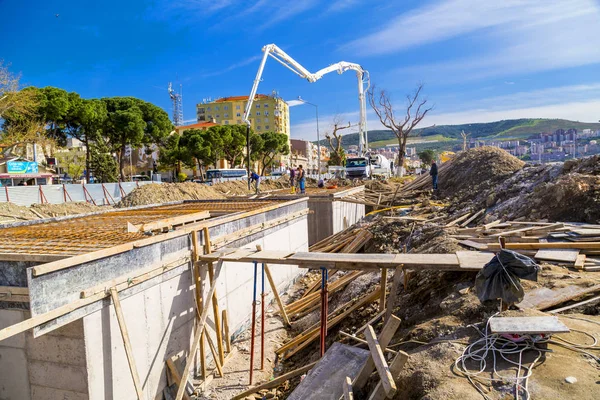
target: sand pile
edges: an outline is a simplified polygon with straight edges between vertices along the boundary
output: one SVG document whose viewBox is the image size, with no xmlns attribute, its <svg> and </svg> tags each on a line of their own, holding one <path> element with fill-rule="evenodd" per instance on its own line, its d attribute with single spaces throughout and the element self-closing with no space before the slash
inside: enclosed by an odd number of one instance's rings
<svg viewBox="0 0 600 400">
<path fill-rule="evenodd" d="M 95 206 L 86 202 L 71 202 L 60 204 L 34 204 L 30 207 L 22 206 L 11 203 L 3 203 L 0 203 L 0 224 L 17 222 L 70 215 L 90 213 L 109 209 L 109 206 Z"/>
</svg>

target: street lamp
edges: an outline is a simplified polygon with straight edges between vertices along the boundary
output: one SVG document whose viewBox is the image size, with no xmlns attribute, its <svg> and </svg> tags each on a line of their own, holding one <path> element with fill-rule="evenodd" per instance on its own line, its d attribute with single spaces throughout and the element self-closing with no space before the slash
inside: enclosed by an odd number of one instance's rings
<svg viewBox="0 0 600 400">
<path fill-rule="evenodd" d="M 302 103 L 310 105 L 315 107 L 316 112 L 317 130 L 317 146 L 318 168 L 318 179 L 320 182 L 321 178 L 321 158 L 320 143 L 319 122 L 318 109 L 318 105 L 312 103 L 305 100 L 300 97 L 302 96 L 298 96 L 298 100 Z"/>
</svg>

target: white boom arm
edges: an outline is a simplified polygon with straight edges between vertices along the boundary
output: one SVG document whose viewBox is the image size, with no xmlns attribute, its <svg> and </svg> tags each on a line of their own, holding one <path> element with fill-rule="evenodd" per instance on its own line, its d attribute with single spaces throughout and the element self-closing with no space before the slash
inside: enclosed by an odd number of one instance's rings
<svg viewBox="0 0 600 400">
<path fill-rule="evenodd" d="M 264 52 L 245 110 L 243 119 L 246 124 L 250 126 L 249 118 L 251 114 L 252 107 L 268 56 L 270 56 L 287 68 L 302 78 L 307 79 L 311 84 L 320 79 L 327 73 L 334 72 L 341 74 L 346 71 L 351 70 L 355 70 L 358 80 L 358 87 L 360 111 L 359 126 L 359 152 L 364 155 L 368 150 L 367 124 L 366 121 L 366 104 L 365 91 L 369 88 L 370 82 L 369 73 L 357 64 L 342 61 L 322 69 L 314 73 L 310 72 L 281 49 L 276 44 L 270 44 L 263 47 L 262 51 Z"/>
</svg>

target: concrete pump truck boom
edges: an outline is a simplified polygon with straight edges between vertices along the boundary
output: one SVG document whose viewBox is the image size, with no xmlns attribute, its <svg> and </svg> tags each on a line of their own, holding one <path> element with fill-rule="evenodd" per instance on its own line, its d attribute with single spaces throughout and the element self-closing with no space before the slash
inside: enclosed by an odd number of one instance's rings
<svg viewBox="0 0 600 400">
<path fill-rule="evenodd" d="M 249 141 L 251 123 L 249 119 L 252 110 L 252 106 L 259 86 L 267 59 L 270 56 L 281 64 L 300 77 L 306 79 L 311 83 L 313 83 L 322 78 L 326 73 L 335 72 L 341 74 L 346 71 L 351 70 L 355 71 L 358 80 L 359 118 L 359 151 L 360 155 L 368 160 L 369 167 L 364 169 L 370 177 L 371 175 L 370 157 L 367 156 L 368 152 L 368 142 L 366 116 L 366 104 L 365 91 L 368 90 L 370 84 L 369 73 L 357 64 L 342 61 L 324 68 L 314 73 L 310 72 L 275 44 L 268 44 L 261 49 L 264 53 L 255 78 L 246 106 L 243 119 L 247 126 L 247 161 L 248 175 L 250 175 L 250 154 Z"/>
</svg>

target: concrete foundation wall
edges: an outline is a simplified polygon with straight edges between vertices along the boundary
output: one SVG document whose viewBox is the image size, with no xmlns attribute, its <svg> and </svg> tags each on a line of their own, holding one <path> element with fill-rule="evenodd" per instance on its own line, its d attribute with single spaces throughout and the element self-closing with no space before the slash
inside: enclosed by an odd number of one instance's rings
<svg viewBox="0 0 600 400">
<path fill-rule="evenodd" d="M 79 320 L 64 326 L 42 337 L 34 339 L 30 330 L 0 342 L 0 400 L 87 400 L 87 375 L 85 355 L 86 354 L 83 330 L 83 322 Z M 0 310 L 0 329 L 30 318 L 29 311 L 12 309 Z"/>
</svg>

